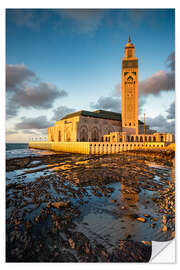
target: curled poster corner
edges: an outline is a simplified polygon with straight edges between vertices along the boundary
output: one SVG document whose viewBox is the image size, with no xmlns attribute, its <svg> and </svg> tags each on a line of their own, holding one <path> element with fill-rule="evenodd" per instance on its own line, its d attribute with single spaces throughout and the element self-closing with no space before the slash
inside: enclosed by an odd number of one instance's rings
<svg viewBox="0 0 180 270">
<path fill-rule="evenodd" d="M 152 253 L 150 261 L 150 263 L 174 263 L 176 262 L 175 253 L 175 239 L 172 240 L 163 242 L 156 241 L 152 241 Z"/>
</svg>

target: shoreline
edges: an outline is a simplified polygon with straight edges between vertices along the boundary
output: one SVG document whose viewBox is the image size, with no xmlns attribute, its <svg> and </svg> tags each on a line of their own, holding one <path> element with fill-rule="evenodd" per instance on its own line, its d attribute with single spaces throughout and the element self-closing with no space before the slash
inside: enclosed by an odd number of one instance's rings
<svg viewBox="0 0 180 270">
<path fill-rule="evenodd" d="M 164 192 L 169 188 L 168 194 L 173 202 L 173 186 L 169 186 L 169 181 L 166 177 L 171 177 L 170 170 L 173 154 L 167 154 L 169 167 L 161 157 L 143 157 L 133 153 L 126 152 L 115 155 L 88 155 L 65 153 L 56 153 L 49 155 L 36 156 L 21 158 L 16 158 L 6 161 L 7 171 L 7 186 L 6 190 L 7 200 L 7 241 L 6 245 L 7 251 L 7 261 L 38 261 L 101 262 L 116 262 L 127 261 L 142 262 L 149 261 L 151 252 L 151 233 L 155 237 L 161 237 L 161 241 L 174 238 L 174 213 L 168 210 L 171 205 L 166 204 L 167 212 L 160 213 L 156 208 L 162 210 L 164 206 L 163 201 Z M 149 167 L 154 160 L 157 165 L 161 163 L 162 167 Z M 26 251 L 21 250 L 21 245 L 32 251 L 28 255 Z M 135 227 L 137 231 L 131 230 Z M 157 183 L 156 175 L 159 179 Z"/>
</svg>

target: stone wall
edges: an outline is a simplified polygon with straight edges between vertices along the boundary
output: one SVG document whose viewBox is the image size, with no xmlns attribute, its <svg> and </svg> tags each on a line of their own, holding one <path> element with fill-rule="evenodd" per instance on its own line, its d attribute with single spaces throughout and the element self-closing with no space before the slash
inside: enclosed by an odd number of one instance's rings
<svg viewBox="0 0 180 270">
<path fill-rule="evenodd" d="M 160 149 L 165 147 L 165 143 L 164 142 L 140 143 L 120 143 L 100 142 L 29 142 L 29 148 L 35 148 L 39 149 L 50 150 L 58 152 L 68 152 L 72 153 L 91 154 L 115 154 L 124 151 L 139 149 L 147 149 L 155 148 Z"/>
<path fill-rule="evenodd" d="M 77 116 L 75 117 L 69 118 L 65 120 L 63 120 L 57 121 L 53 127 L 48 128 L 48 141 L 61 142 L 80 142 L 99 141 L 103 141 L 103 136 L 106 134 L 110 134 L 110 132 L 120 132 L 121 130 L 121 123 L 120 121 L 107 119 L 97 118 L 85 116 Z"/>
</svg>

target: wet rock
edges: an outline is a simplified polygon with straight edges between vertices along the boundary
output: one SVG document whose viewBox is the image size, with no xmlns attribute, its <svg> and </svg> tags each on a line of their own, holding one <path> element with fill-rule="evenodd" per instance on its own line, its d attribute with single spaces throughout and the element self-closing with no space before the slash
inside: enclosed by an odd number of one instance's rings
<svg viewBox="0 0 180 270">
<path fill-rule="evenodd" d="M 163 232 L 167 232 L 168 229 L 166 225 L 162 225 L 162 230 Z"/>
<path fill-rule="evenodd" d="M 60 209 L 63 208 L 71 206 L 70 205 L 70 201 L 69 200 L 65 202 L 61 201 L 52 203 L 49 202 L 46 206 L 48 208 L 52 207 Z"/>
<path fill-rule="evenodd" d="M 41 217 L 38 216 L 34 217 L 34 221 L 35 223 L 39 223 L 40 222 L 40 218 Z"/>
<path fill-rule="evenodd" d="M 74 262 L 78 262 L 77 258 L 70 252 L 68 251 L 63 251 L 62 254 L 62 258 L 61 262 L 68 262 L 69 263 Z"/>
<path fill-rule="evenodd" d="M 151 217 L 151 221 L 158 221 L 158 218 L 157 217 L 153 217 L 152 219 Z"/>
<path fill-rule="evenodd" d="M 109 255 L 106 249 L 103 245 L 97 243 L 95 247 L 95 250 L 97 255 L 100 259 L 101 262 L 108 262 L 109 260 Z"/>
<path fill-rule="evenodd" d="M 26 227 L 27 229 L 31 229 L 32 227 L 32 222 L 29 220 L 27 220 L 26 223 Z"/>
<path fill-rule="evenodd" d="M 133 220 L 138 219 L 140 217 L 136 214 L 132 214 L 128 216 Z"/>
<path fill-rule="evenodd" d="M 75 242 L 70 238 L 68 241 L 71 248 L 74 249 L 75 247 Z"/>
<path fill-rule="evenodd" d="M 167 222 L 167 216 L 163 215 L 163 218 L 162 219 L 164 224 L 168 223 Z"/>
<path fill-rule="evenodd" d="M 145 245 L 144 243 L 132 241 L 133 240 L 129 240 L 127 241 L 120 241 L 120 243 L 119 247 L 114 248 L 110 257 L 110 262 L 147 262 L 150 260 L 151 256 L 151 246 Z"/>
<path fill-rule="evenodd" d="M 125 235 L 126 239 L 130 239 L 131 238 L 131 234 L 126 233 Z"/>
<path fill-rule="evenodd" d="M 151 247 L 151 242 L 149 241 L 141 241 L 142 243 L 150 247 Z"/>
<path fill-rule="evenodd" d="M 146 219 L 142 217 L 138 217 L 137 220 L 144 223 L 146 222 Z"/>
<path fill-rule="evenodd" d="M 151 216 L 148 214 L 144 214 L 145 217 L 149 218 Z"/>
</svg>

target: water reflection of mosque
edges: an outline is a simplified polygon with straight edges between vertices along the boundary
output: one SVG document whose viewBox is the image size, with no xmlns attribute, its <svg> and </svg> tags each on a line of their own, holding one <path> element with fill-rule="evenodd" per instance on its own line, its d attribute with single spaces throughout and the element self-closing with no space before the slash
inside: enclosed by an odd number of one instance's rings
<svg viewBox="0 0 180 270">
<path fill-rule="evenodd" d="M 129 175 L 128 170 L 124 170 L 122 171 L 121 186 L 121 201 L 122 203 L 126 202 L 128 206 L 129 205 L 135 205 L 138 201 L 138 196 L 139 188 L 138 179 L 137 177 L 132 180 Z"/>
</svg>

